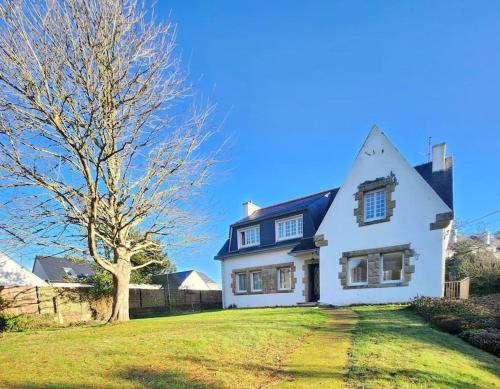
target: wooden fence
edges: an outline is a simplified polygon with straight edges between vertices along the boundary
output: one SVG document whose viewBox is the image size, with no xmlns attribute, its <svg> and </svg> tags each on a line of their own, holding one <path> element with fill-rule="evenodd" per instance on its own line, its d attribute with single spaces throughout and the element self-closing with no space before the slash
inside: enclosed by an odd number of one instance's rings
<svg viewBox="0 0 500 389">
<path fill-rule="evenodd" d="M 470 278 L 468 277 L 464 279 L 459 281 L 451 281 L 445 282 L 444 289 L 444 294 L 445 298 L 456 299 L 469 299 L 469 294 Z"/>
<path fill-rule="evenodd" d="M 0 286 L 0 299 L 7 303 L 6 312 L 13 315 L 44 314 L 53 316 L 54 320 L 64 323 L 70 323 L 93 320 L 94 319 L 105 320 L 110 316 L 111 308 L 111 300 L 107 298 L 95 301 L 87 298 L 88 288 L 20 287 Z M 154 314 L 165 314 L 183 311 L 196 311 L 222 308 L 222 296 L 221 291 L 203 291 L 181 290 L 169 291 L 162 288 L 158 289 L 129 289 L 129 295 L 130 313 L 131 317 L 142 317 Z"/>
</svg>

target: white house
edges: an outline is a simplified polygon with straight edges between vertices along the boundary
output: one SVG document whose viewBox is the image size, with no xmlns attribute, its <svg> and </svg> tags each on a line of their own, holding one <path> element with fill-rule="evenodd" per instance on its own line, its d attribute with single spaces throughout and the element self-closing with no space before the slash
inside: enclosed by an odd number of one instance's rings
<svg viewBox="0 0 500 389">
<path fill-rule="evenodd" d="M 31 287 L 44 286 L 48 286 L 48 284 L 42 279 L 10 258 L 6 255 L 0 252 L 0 287 L 5 286 L 27 286 Z"/>
<path fill-rule="evenodd" d="M 189 270 L 187 271 L 177 272 L 153 276 L 153 282 L 169 287 L 172 290 L 220 290 L 220 288 L 215 281 L 202 272 L 194 270 Z"/>
<path fill-rule="evenodd" d="M 407 301 L 418 295 L 438 297 L 443 295 L 445 257 L 453 218 L 453 193 L 452 158 L 445 155 L 445 143 L 433 146 L 432 161 L 416 166 L 410 165 L 381 130 L 374 126 L 368 135 L 343 183 L 340 187 L 264 208 L 259 207 L 251 202 L 244 204 L 244 218 L 230 226 L 229 237 L 215 258 L 221 262 L 224 307 L 288 306 L 311 302 L 336 305 L 401 302 Z"/>
</svg>

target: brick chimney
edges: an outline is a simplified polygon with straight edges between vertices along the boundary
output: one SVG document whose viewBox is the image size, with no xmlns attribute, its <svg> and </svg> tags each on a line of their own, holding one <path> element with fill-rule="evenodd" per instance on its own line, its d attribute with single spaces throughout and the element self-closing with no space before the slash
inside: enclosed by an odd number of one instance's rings
<svg viewBox="0 0 500 389">
<path fill-rule="evenodd" d="M 432 148 L 432 172 L 436 172 L 440 171 L 445 170 L 446 164 L 445 166 L 446 150 L 446 143 L 439 143 L 441 144 L 434 145 Z"/>
<path fill-rule="evenodd" d="M 261 208 L 255 204 L 250 200 L 250 201 L 243 203 L 243 216 L 246 217 L 250 216 L 253 212 Z"/>
</svg>

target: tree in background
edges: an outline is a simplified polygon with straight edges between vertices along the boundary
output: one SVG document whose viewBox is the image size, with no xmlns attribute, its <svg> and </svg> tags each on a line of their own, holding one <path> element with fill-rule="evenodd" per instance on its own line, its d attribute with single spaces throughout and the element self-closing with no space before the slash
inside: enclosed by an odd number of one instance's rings
<svg viewBox="0 0 500 389">
<path fill-rule="evenodd" d="M 206 123 L 211 107 L 197 108 L 193 101 L 193 94 L 180 69 L 180 62 L 175 50 L 175 26 L 171 23 L 156 23 L 153 15 L 134 0 L 74 0 L 46 1 L 0 0 L 0 185 L 3 202 L 0 225 L 7 242 L 54 247 L 63 252 L 90 258 L 113 277 L 113 307 L 110 321 L 129 320 L 128 289 L 132 272 L 160 262 L 156 254 L 166 247 L 170 253 L 178 247 L 201 239 L 194 232 L 202 220 L 192 209 L 193 198 L 207 183 L 218 150 L 209 153 L 207 143 L 211 134 Z M 134 239 L 134 233 L 140 234 L 140 239 Z"/>
<path fill-rule="evenodd" d="M 447 275 L 457 279 L 461 279 L 469 276 L 471 280 L 471 292 L 478 294 L 500 292 L 500 259 L 491 252 L 483 241 L 479 239 L 463 238 L 452 245 L 453 255 L 447 260 Z"/>
</svg>

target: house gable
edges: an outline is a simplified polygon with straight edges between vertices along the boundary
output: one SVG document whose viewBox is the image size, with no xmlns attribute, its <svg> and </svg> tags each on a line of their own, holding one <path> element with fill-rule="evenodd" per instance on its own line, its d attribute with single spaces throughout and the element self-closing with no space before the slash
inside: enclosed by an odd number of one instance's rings
<svg viewBox="0 0 500 389">
<path fill-rule="evenodd" d="M 321 302 L 339 304 L 361 302 L 405 301 L 419 293 L 434 296 L 440 296 L 444 274 L 444 249 L 446 245 L 450 220 L 444 221 L 434 230 L 432 226 L 441 215 L 452 215 L 452 210 L 424 177 L 413 167 L 406 160 L 380 129 L 374 127 L 363 144 L 335 199 L 317 231 L 317 235 L 328 241 L 328 245 L 320 248 Z M 404 247 L 403 253 L 405 264 L 412 273 L 410 282 L 403 282 L 383 286 L 402 286 L 402 288 L 386 287 L 375 293 L 373 287 L 365 287 L 353 290 L 346 290 L 346 252 L 364 252 L 375 248 Z M 382 182 L 390 177 L 391 193 L 387 201 L 386 217 L 371 223 L 359 222 L 365 216 L 360 207 L 359 194 L 364 184 L 378 181 Z M 379 274 L 381 254 L 369 253 L 368 262 L 372 268 L 367 271 Z"/>
</svg>

